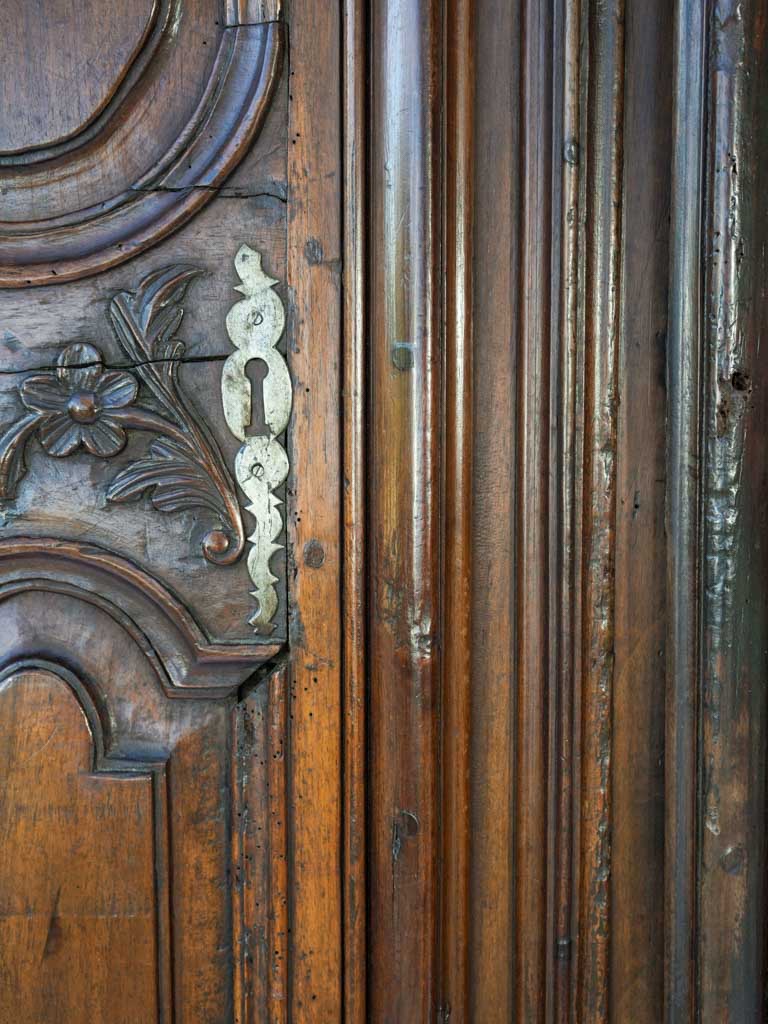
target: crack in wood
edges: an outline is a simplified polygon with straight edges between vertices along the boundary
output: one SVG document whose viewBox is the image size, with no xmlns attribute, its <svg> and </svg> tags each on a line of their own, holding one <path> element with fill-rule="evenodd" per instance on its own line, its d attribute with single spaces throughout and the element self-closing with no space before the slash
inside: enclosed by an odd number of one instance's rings
<svg viewBox="0 0 768 1024">
<path fill-rule="evenodd" d="M 85 368 L 98 365 L 105 370 L 128 370 L 150 365 L 173 363 L 180 365 L 185 364 L 219 363 L 225 361 L 228 357 L 227 353 L 195 356 L 185 355 L 181 357 L 158 358 L 139 361 L 110 362 L 106 361 L 102 363 L 84 362 L 75 364 L 72 368 Z M 57 368 L 57 363 L 47 363 L 18 369 L 0 368 L 0 376 L 15 376 L 41 372 L 55 372 Z"/>
</svg>

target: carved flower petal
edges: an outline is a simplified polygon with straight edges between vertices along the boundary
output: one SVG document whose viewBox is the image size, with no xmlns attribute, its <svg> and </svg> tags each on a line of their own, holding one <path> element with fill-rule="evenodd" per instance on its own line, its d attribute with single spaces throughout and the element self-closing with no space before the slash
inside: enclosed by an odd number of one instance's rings
<svg viewBox="0 0 768 1024">
<path fill-rule="evenodd" d="M 120 426 L 112 421 L 106 416 L 102 416 L 95 422 L 84 427 L 82 433 L 82 439 L 87 451 L 96 456 L 106 458 L 117 454 L 125 446 L 127 439 L 125 432 Z"/>
<path fill-rule="evenodd" d="M 41 443 L 48 454 L 55 457 L 65 457 L 77 450 L 82 440 L 82 428 L 70 419 L 65 413 L 51 418 L 40 426 L 38 434 Z"/>
<path fill-rule="evenodd" d="M 102 357 L 100 351 L 93 346 L 83 343 L 77 343 L 69 346 L 59 355 L 57 372 L 60 379 L 71 392 L 80 390 L 93 391 L 102 373 Z"/>
<path fill-rule="evenodd" d="M 42 412 L 63 411 L 68 400 L 68 393 L 62 384 L 54 374 L 43 374 L 27 377 L 23 382 L 20 389 L 21 400 L 28 409 Z"/>
<path fill-rule="evenodd" d="M 136 380 L 129 373 L 117 371 L 110 371 L 102 374 L 96 386 L 96 394 L 100 408 L 120 408 L 132 404 L 137 397 L 138 387 Z"/>
</svg>

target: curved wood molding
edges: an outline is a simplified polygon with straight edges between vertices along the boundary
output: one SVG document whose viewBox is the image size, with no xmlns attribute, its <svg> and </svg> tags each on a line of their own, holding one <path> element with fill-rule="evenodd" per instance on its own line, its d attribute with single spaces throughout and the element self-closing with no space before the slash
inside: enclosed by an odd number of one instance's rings
<svg viewBox="0 0 768 1024">
<path fill-rule="evenodd" d="M 104 873 L 103 860 L 115 864 L 118 883 L 109 894 L 110 924 L 122 929 L 122 939 L 143 945 L 147 958 L 123 959 L 122 970 L 143 982 L 124 996 L 139 1020 L 172 1020 L 174 941 L 171 925 L 172 916 L 170 791 L 167 750 L 153 750 L 147 756 L 127 757 L 112 749 L 109 713 L 99 686 L 76 669 L 49 658 L 23 657 L 9 663 L 0 674 L 0 699 L 3 703 L 2 732 L 3 749 L 11 754 L 4 776 L 4 804 L 1 813 L 4 843 L 4 890 L 7 894 L 8 865 L 19 859 L 24 860 L 12 871 L 17 894 L 22 893 L 27 915 L 45 904 L 58 883 L 35 872 L 42 860 L 81 893 L 86 875 Z M 69 958 L 61 957 L 49 964 L 42 996 L 38 995 L 33 1019 L 48 1005 L 62 1006 L 66 990 Z M 3 965 L 18 972 L 25 959 L 25 943 L 9 942 Z M 46 730 L 49 738 L 42 767 L 34 755 L 39 751 L 39 730 Z M 95 971 L 92 956 L 81 959 L 86 976 Z M 150 912 L 135 911 L 143 899 Z M 89 940 L 98 949 L 99 932 Z M 37 853 L 31 859 L 27 853 L 31 844 Z"/>
<path fill-rule="evenodd" d="M 0 590 L 0 602 L 26 589 L 70 594 L 75 598 L 100 607 L 119 623 L 149 652 L 154 652 L 162 667 L 167 696 L 188 696 L 224 695 L 236 689 L 259 665 L 272 659 L 280 650 L 280 644 L 212 644 L 186 609 L 159 581 L 130 562 L 94 545 L 43 538 L 14 538 L 0 542 L 0 572 L 4 582 Z"/>
<path fill-rule="evenodd" d="M 371 5 L 370 230 L 368 241 L 370 352 L 370 411 L 368 432 L 370 589 L 369 600 L 370 704 L 369 889 L 372 911 L 370 919 L 368 1016 L 372 1020 L 393 1020 L 408 1024 L 435 1019 L 440 972 L 437 959 L 439 830 L 438 720 L 440 680 L 441 408 L 441 198 L 441 91 L 435 85 L 443 76 L 440 5 L 432 0 L 379 0 Z"/>
<path fill-rule="evenodd" d="M 225 28 L 208 83 L 194 114 L 164 158 L 120 194 L 91 208 L 47 220 L 0 224 L 0 287 L 9 288 L 58 283 L 90 275 L 120 263 L 153 246 L 192 217 L 215 196 L 217 188 L 235 168 L 254 141 L 268 109 L 280 71 L 283 42 L 282 26 L 275 22 L 260 24 L 241 24 Z"/>
</svg>

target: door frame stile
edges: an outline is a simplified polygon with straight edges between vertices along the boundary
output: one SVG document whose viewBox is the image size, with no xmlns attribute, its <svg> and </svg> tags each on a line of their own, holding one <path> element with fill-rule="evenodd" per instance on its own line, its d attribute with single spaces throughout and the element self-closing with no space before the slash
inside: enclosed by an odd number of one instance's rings
<svg viewBox="0 0 768 1024">
<path fill-rule="evenodd" d="M 343 903 L 342 680 L 342 509 L 343 495 L 340 393 L 342 388 L 342 175 L 341 4 L 328 4 L 326 0 L 290 0 L 286 19 L 290 29 L 288 141 L 288 221 L 287 276 L 289 287 L 289 357 L 294 386 L 294 406 L 288 434 L 290 451 L 288 542 L 291 601 L 289 611 L 291 670 L 289 701 L 289 918 L 291 933 L 286 1019 L 316 1024 L 342 1020 Z"/>
</svg>

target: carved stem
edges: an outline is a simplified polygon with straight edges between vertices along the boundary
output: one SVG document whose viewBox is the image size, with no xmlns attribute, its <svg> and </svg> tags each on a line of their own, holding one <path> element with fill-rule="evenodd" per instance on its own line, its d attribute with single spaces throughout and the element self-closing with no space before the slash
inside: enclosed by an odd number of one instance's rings
<svg viewBox="0 0 768 1024">
<path fill-rule="evenodd" d="M 11 425 L 0 438 L 0 500 L 12 499 L 15 495 L 18 483 L 25 470 L 24 461 L 24 448 L 31 435 L 38 426 L 46 417 L 38 412 L 31 412 L 26 415 Z"/>
<path fill-rule="evenodd" d="M 226 470 L 222 470 L 204 434 L 193 423 L 187 414 L 188 429 L 183 429 L 164 417 L 144 408 L 134 407 L 110 410 L 110 418 L 130 429 L 148 431 L 173 440 L 187 451 L 195 462 L 203 467 L 213 482 L 221 498 L 225 511 L 230 534 L 229 543 L 225 551 L 219 552 L 207 544 L 203 545 L 205 557 L 215 564 L 225 566 L 233 564 L 241 557 L 245 546 L 245 533 L 241 511 L 234 492 L 234 485 Z M 201 460 L 201 450 L 204 456 Z"/>
<path fill-rule="evenodd" d="M 198 447 L 198 452 L 204 454 L 204 468 L 214 483 L 224 503 L 236 543 L 235 548 L 231 546 L 221 555 L 206 551 L 206 558 L 220 565 L 230 565 L 237 561 L 243 553 L 246 538 L 241 509 L 237 496 L 235 483 L 217 447 L 204 424 L 198 423 L 180 393 L 178 400 L 184 420 Z"/>
</svg>

